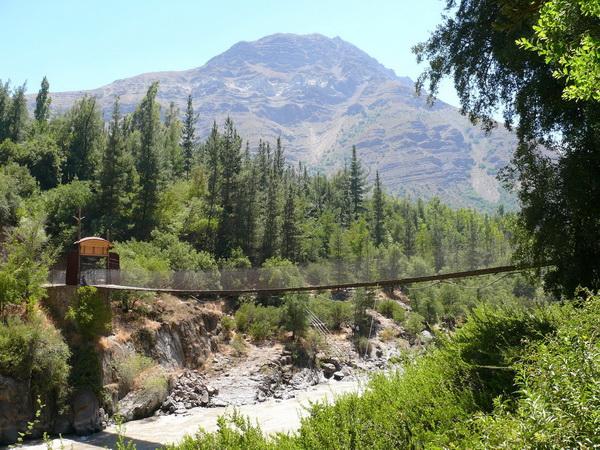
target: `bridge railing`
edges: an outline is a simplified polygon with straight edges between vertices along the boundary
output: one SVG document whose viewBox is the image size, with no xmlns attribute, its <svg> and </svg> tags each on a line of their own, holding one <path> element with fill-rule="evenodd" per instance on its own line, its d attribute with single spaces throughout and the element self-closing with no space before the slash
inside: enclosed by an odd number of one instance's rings
<svg viewBox="0 0 600 450">
<path fill-rule="evenodd" d="M 303 265 L 289 265 L 264 268 L 224 268 L 201 271 L 153 271 L 141 268 L 114 270 L 101 269 L 83 270 L 81 279 L 82 284 L 95 285 L 114 285 L 153 289 L 165 289 L 198 291 L 203 290 L 239 290 L 272 289 L 367 283 L 376 280 L 389 280 L 430 275 L 433 271 L 420 260 L 391 261 L 387 259 L 339 260 L 329 259 Z M 51 271 L 49 282 L 53 284 L 64 284 L 64 271 Z M 478 268 L 464 267 L 448 267 L 440 272 L 445 273 Z"/>
<path fill-rule="evenodd" d="M 367 264 L 361 261 L 350 262 L 326 260 L 301 266 L 288 266 L 264 268 L 226 268 L 203 271 L 165 271 L 153 272 L 141 269 L 133 270 L 126 269 L 118 271 L 101 269 L 87 270 L 81 273 L 84 281 L 88 285 L 112 285 L 130 286 L 159 289 L 202 290 L 226 290 L 284 288 L 345 284 L 367 282 L 377 279 L 395 279 L 410 275 L 422 275 L 410 265 L 394 267 L 384 266 L 372 261 Z"/>
</svg>

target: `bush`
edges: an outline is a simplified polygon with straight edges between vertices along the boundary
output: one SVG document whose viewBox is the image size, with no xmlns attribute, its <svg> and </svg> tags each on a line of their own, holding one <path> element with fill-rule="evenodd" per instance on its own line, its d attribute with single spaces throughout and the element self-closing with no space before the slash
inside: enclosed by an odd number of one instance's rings
<svg viewBox="0 0 600 450">
<path fill-rule="evenodd" d="M 359 335 L 364 336 L 370 333 L 372 318 L 367 313 L 367 308 L 373 308 L 375 301 L 373 291 L 368 291 L 362 288 L 360 288 L 355 291 L 352 299 L 354 308 L 354 323 Z"/>
<path fill-rule="evenodd" d="M 330 330 L 339 330 L 344 325 L 352 322 L 353 312 L 353 306 L 351 302 L 345 301 L 333 300 L 329 294 L 325 295 L 322 295 L 309 299 L 308 307 L 317 317 L 325 323 Z"/>
<path fill-rule="evenodd" d="M 292 352 L 292 358 L 296 366 L 303 366 L 314 367 L 317 361 L 317 355 L 322 348 L 323 350 L 325 343 L 323 337 L 316 331 L 311 329 L 307 331 L 304 336 L 296 340 L 286 344 L 286 348 Z"/>
<path fill-rule="evenodd" d="M 416 335 L 425 329 L 424 325 L 425 321 L 423 317 L 419 314 L 414 312 L 409 312 L 403 325 L 406 331 L 414 335 Z"/>
<path fill-rule="evenodd" d="M 308 328 L 309 325 L 307 307 L 307 296 L 302 294 L 287 294 L 284 299 L 285 302 L 283 307 L 282 318 L 283 325 L 286 330 L 292 332 L 292 337 L 297 338 L 303 336 Z"/>
<path fill-rule="evenodd" d="M 384 316 L 392 319 L 398 323 L 402 323 L 405 319 L 405 311 L 403 307 L 399 304 L 393 300 L 385 299 L 377 304 L 377 311 Z"/>
<path fill-rule="evenodd" d="M 236 328 L 241 332 L 246 332 L 250 334 L 254 340 L 261 341 L 270 338 L 276 334 L 279 328 L 279 324 L 281 320 L 281 308 L 277 308 L 272 306 L 265 306 L 257 305 L 251 302 L 244 302 L 235 313 L 235 318 Z"/>
<path fill-rule="evenodd" d="M 139 384 L 143 390 L 154 393 L 157 398 L 164 398 L 167 396 L 169 387 L 168 378 L 161 366 L 156 365 L 142 373 L 141 380 Z"/>
<path fill-rule="evenodd" d="M 383 329 L 380 334 L 380 339 L 385 342 L 390 341 L 396 338 L 398 335 L 397 331 L 393 328 L 389 327 Z"/>
<path fill-rule="evenodd" d="M 412 361 L 406 361 L 403 371 L 376 375 L 362 394 L 349 394 L 338 398 L 334 404 L 315 403 L 296 434 L 264 438 L 257 427 L 250 429 L 241 425 L 224 432 L 234 422 L 223 422 L 220 432 L 198 434 L 195 441 L 190 438 L 182 448 L 213 448 L 216 443 L 231 442 L 230 448 L 264 449 L 270 448 L 593 448 L 600 443 L 598 432 L 600 404 L 600 337 L 597 332 L 600 315 L 600 298 L 595 298 L 579 310 L 569 306 L 530 309 L 478 307 L 463 327 L 436 348 Z M 230 435 L 231 441 L 218 441 Z"/>
<path fill-rule="evenodd" d="M 225 315 L 223 315 L 220 320 L 221 326 L 223 330 L 224 336 L 226 340 L 230 339 L 233 331 L 235 328 L 236 324 L 235 320 L 231 316 Z"/>
<path fill-rule="evenodd" d="M 66 318 L 74 322 L 79 333 L 86 338 L 92 340 L 111 330 L 111 311 L 109 302 L 104 300 L 98 292 L 96 288 L 91 286 L 85 286 L 77 289 L 74 306 L 69 306 L 67 311 Z"/>
<path fill-rule="evenodd" d="M 243 338 L 239 335 L 235 335 L 231 343 L 231 345 L 233 349 L 236 356 L 240 357 L 246 354 L 247 352 L 247 345 Z"/>
<path fill-rule="evenodd" d="M 533 342 L 527 358 L 516 364 L 517 380 L 521 395 L 513 409 L 499 403 L 492 414 L 477 419 L 475 432 L 470 442 L 478 442 L 480 448 L 500 447 L 511 448 L 595 448 L 600 446 L 600 436 L 598 432 L 600 420 L 600 339 L 597 332 L 600 321 L 600 297 L 594 297 L 587 300 L 583 310 L 576 312 L 565 306 L 563 313 L 564 321 L 557 333 L 545 342 Z"/>
<path fill-rule="evenodd" d="M 359 354 L 359 355 L 364 357 L 368 356 L 372 353 L 373 347 L 370 341 L 367 337 L 363 336 L 359 336 L 355 341 L 355 346 L 356 350 Z"/>
<path fill-rule="evenodd" d="M 153 359 L 136 353 L 130 354 L 121 354 L 115 359 L 113 368 L 117 375 L 119 384 L 123 389 L 125 391 L 129 391 L 134 387 L 136 379 L 140 374 L 154 365 Z"/>
<path fill-rule="evenodd" d="M 273 257 L 268 259 L 264 262 L 260 271 L 259 279 L 261 286 L 275 288 L 301 286 L 303 283 L 303 278 L 297 266 L 291 261 L 284 258 L 277 257 Z"/>
<path fill-rule="evenodd" d="M 70 368 L 69 364 L 70 352 L 59 331 L 38 312 L 27 323 L 16 317 L 9 317 L 6 322 L 0 326 L 0 374 L 9 377 L 19 380 L 28 381 L 31 387 L 31 399 L 35 398 L 39 395 L 44 403 L 55 400 L 60 406 L 65 401 L 69 390 L 69 382 Z"/>
</svg>

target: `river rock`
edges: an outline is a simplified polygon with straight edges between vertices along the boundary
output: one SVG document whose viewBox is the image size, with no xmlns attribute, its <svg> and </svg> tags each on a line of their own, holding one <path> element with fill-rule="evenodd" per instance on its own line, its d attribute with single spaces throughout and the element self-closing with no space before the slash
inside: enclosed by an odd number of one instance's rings
<svg viewBox="0 0 600 450">
<path fill-rule="evenodd" d="M 0 445 L 15 443 L 18 437 L 18 432 L 24 429 L 27 423 L 32 417 L 33 413 L 30 407 L 29 395 L 29 391 L 27 383 L 23 381 L 19 381 L 9 377 L 0 376 Z"/>
<path fill-rule="evenodd" d="M 337 372 L 333 373 L 333 378 L 337 381 L 341 381 L 345 376 L 345 374 L 341 371 L 335 371 Z"/>
<path fill-rule="evenodd" d="M 75 394 L 72 401 L 73 419 L 73 427 L 76 434 L 81 435 L 87 435 L 99 431 L 103 429 L 104 413 L 100 410 L 98 400 L 92 390 L 88 389 L 84 389 Z"/>
<path fill-rule="evenodd" d="M 321 368 L 326 378 L 330 378 L 337 370 L 336 366 L 332 363 L 321 363 Z"/>
<path fill-rule="evenodd" d="M 149 417 L 165 402 L 166 392 L 157 390 L 142 389 L 130 392 L 122 399 L 118 402 L 118 412 L 120 416 L 122 416 L 124 421 L 134 420 Z"/>
</svg>

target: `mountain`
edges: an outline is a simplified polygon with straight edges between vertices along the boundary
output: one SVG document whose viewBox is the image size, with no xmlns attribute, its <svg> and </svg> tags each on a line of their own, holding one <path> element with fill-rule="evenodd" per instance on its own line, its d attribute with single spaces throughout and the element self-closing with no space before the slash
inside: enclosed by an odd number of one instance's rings
<svg viewBox="0 0 600 450">
<path fill-rule="evenodd" d="M 280 135 L 289 161 L 304 161 L 310 167 L 328 171 L 343 167 L 353 144 L 372 178 L 378 168 L 388 192 L 428 197 L 435 195 L 456 206 L 487 206 L 515 202 L 500 187 L 495 177 L 496 172 L 508 162 L 516 141 L 513 135 L 500 127 L 488 136 L 468 122 L 456 108 L 439 101 L 432 107 L 426 104 L 425 98 L 415 96 L 414 83 L 408 78 L 399 76 L 353 45 L 337 37 L 332 39 L 318 34 L 308 35 L 276 34 L 251 42 L 239 42 L 201 67 L 179 72 L 155 72 L 119 80 L 94 90 L 52 93 L 54 110 L 64 110 L 85 93 L 96 96 L 107 118 L 115 97 L 119 94 L 124 111 L 132 111 L 152 81 L 160 81 L 159 100 L 166 107 L 172 100 L 183 112 L 187 98 L 191 92 L 198 114 L 200 135 L 207 135 L 214 119 L 220 124 L 228 115 L 234 120 L 242 136 L 255 146 L 260 139 L 273 140 Z"/>
</svg>

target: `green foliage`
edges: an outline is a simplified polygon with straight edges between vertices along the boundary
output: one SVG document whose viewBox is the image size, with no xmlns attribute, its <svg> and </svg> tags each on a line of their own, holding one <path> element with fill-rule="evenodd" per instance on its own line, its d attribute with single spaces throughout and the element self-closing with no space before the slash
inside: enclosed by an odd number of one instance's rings
<svg viewBox="0 0 600 450">
<path fill-rule="evenodd" d="M 151 358 L 135 353 L 123 353 L 116 357 L 115 359 L 113 368 L 119 381 L 119 384 L 126 392 L 132 389 L 138 376 L 155 365 Z"/>
<path fill-rule="evenodd" d="M 46 282 L 49 268 L 53 256 L 47 245 L 47 238 L 43 226 L 43 218 L 37 213 L 30 216 L 21 218 L 19 224 L 8 232 L 5 244 L 5 249 L 7 256 L 0 264 L 0 316 L 4 318 L 5 307 L 9 304 L 27 303 L 30 307 L 38 302 L 45 294 L 42 284 Z"/>
<path fill-rule="evenodd" d="M 221 318 L 220 323 L 224 333 L 226 340 L 230 338 L 235 328 L 236 324 L 235 319 L 234 320 L 231 316 L 225 315 L 224 314 Z"/>
<path fill-rule="evenodd" d="M 284 297 L 282 316 L 283 325 L 286 330 L 292 332 L 292 337 L 297 338 L 303 336 L 306 332 L 309 325 L 307 308 L 308 304 L 308 297 L 304 294 L 289 294 Z"/>
<path fill-rule="evenodd" d="M 592 448 L 600 444 L 600 439 L 597 432 L 600 421 L 600 388 L 598 381 L 600 374 L 600 344 L 597 334 L 597 325 L 600 318 L 600 297 L 591 297 L 584 303 L 582 311 L 573 311 L 566 308 L 560 313 L 565 317 L 555 335 L 543 342 L 534 342 L 527 358 L 516 364 L 519 399 L 513 407 L 497 402 L 493 414 L 477 418 L 473 441 L 479 440 L 481 448 L 502 446 L 506 448 Z"/>
<path fill-rule="evenodd" d="M 544 58 L 546 63 L 554 67 L 553 75 L 557 78 L 565 78 L 567 83 L 563 95 L 566 100 L 591 100 L 600 101 L 600 40 L 594 28 L 600 18 L 600 2 L 596 0 L 581 0 L 575 1 L 557 0 L 545 1 L 540 11 L 539 19 L 533 28 L 535 33 L 533 38 L 525 38 L 518 40 L 517 44 L 523 48 L 534 51 Z"/>
<path fill-rule="evenodd" d="M 329 329 L 333 331 L 340 330 L 342 326 L 351 324 L 353 317 L 353 304 L 349 301 L 332 300 L 330 294 L 322 294 L 322 295 L 309 299 L 309 309 L 322 321 L 326 324 Z"/>
<path fill-rule="evenodd" d="M 246 437 L 247 448 L 566 448 L 597 445 L 598 405 L 600 394 L 597 381 L 599 367 L 597 325 L 600 314 L 600 298 L 592 298 L 581 308 L 564 306 L 496 308 L 485 306 L 476 309 L 463 328 L 421 357 L 406 360 L 403 371 L 374 375 L 364 393 L 343 395 L 332 404 L 319 403 L 312 405 L 309 416 L 304 419 L 297 433 L 263 438 L 259 429 L 237 429 L 237 443 Z M 200 433 L 194 438 L 188 438 L 184 448 L 207 448 L 217 442 L 218 433 Z"/>
<path fill-rule="evenodd" d="M 371 315 L 367 314 L 367 309 L 372 309 L 375 305 L 375 299 L 373 291 L 362 288 L 354 290 L 352 301 L 354 310 L 353 313 L 353 321 L 355 329 L 360 336 L 368 336 L 371 331 L 371 327 L 372 319 Z"/>
<path fill-rule="evenodd" d="M 264 287 L 270 287 L 274 288 L 281 287 L 300 286 L 302 283 L 302 278 L 297 266 L 291 261 L 284 258 L 276 257 L 268 258 L 263 264 L 259 280 Z"/>
<path fill-rule="evenodd" d="M 99 395 L 102 388 L 102 369 L 97 349 L 95 343 L 87 341 L 73 347 L 72 352 L 72 356 L 70 362 L 71 369 L 70 385 L 75 389 L 90 389 L 94 392 Z"/>
<path fill-rule="evenodd" d="M 402 306 L 395 301 L 387 299 L 385 299 L 377 303 L 377 311 L 386 317 L 391 318 L 398 323 L 402 323 L 404 320 L 406 315 L 405 310 Z"/>
<path fill-rule="evenodd" d="M 95 287 L 89 286 L 77 288 L 77 292 L 74 301 L 74 305 L 69 306 L 67 311 L 66 318 L 74 322 L 79 333 L 87 339 L 92 340 L 110 331 L 112 314 L 109 301 L 101 296 Z"/>
<path fill-rule="evenodd" d="M 245 302 L 240 307 L 235 314 L 236 329 L 243 333 L 249 333 L 253 340 L 258 341 L 262 341 L 273 337 L 279 329 L 279 325 L 281 321 L 281 308 L 270 306 L 257 305 L 252 302 Z"/>
<path fill-rule="evenodd" d="M 414 335 L 420 333 L 425 327 L 425 321 L 424 317 L 419 314 L 414 312 L 410 312 L 407 316 L 405 321 L 403 325 L 406 331 Z"/>
<path fill-rule="evenodd" d="M 16 317 L 10 317 L 0 328 L 0 375 L 29 382 L 32 399 L 39 395 L 46 402 L 56 402 L 58 406 L 63 406 L 69 391 L 69 378 L 70 368 L 69 364 L 70 352 L 60 333 L 40 312 L 36 312 L 29 321 L 25 322 Z"/>
<path fill-rule="evenodd" d="M 600 197 L 600 188 L 595 181 L 600 165 L 597 150 L 600 146 L 598 103 L 598 0 L 519 2 L 507 0 L 447 0 L 448 13 L 427 41 L 415 47 L 419 62 L 427 60 L 429 65 L 417 83 L 420 89 L 428 82 L 428 91 L 434 95 L 443 77 L 452 75 L 464 111 L 473 122 L 479 122 L 489 131 L 496 125 L 493 114 L 502 109 L 507 125 L 515 125 L 518 142 L 510 167 L 501 174 L 502 181 L 517 190 L 522 207 L 518 217 L 521 230 L 516 232 L 517 258 L 521 264 L 540 266 L 550 263 L 554 266 L 545 275 L 546 286 L 556 294 L 571 297 L 578 285 L 595 290 L 600 289 L 600 248 L 595 244 L 600 233 L 600 207 L 596 199 Z"/>
<path fill-rule="evenodd" d="M 196 450 L 204 450 L 223 449 L 234 450 L 261 449 L 265 450 L 279 448 L 268 442 L 260 429 L 257 425 L 252 425 L 250 419 L 242 417 L 236 410 L 231 415 L 217 418 L 217 431 L 213 434 L 200 429 L 195 436 L 186 436 L 179 444 L 166 446 L 167 449 Z"/>
</svg>

